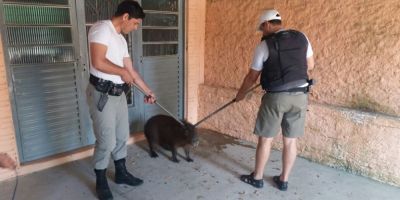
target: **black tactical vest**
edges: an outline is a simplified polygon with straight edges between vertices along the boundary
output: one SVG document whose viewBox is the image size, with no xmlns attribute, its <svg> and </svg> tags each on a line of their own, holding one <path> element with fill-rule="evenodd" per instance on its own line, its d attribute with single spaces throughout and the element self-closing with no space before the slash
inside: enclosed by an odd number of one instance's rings
<svg viewBox="0 0 400 200">
<path fill-rule="evenodd" d="M 269 50 L 269 58 L 263 63 L 263 67 L 261 75 L 261 84 L 263 89 L 269 91 L 281 91 L 295 87 L 304 84 L 308 78 L 307 71 L 307 62 L 306 53 L 307 55 L 308 42 L 305 36 L 301 32 L 293 30 L 285 30 L 266 36 L 261 39 L 266 42 Z"/>
</svg>

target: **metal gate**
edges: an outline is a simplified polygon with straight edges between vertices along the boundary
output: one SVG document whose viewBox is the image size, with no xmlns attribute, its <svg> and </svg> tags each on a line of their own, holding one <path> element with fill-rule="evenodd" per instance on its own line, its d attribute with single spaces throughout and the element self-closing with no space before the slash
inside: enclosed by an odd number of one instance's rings
<svg viewBox="0 0 400 200">
<path fill-rule="evenodd" d="M 2 28 L 6 62 L 12 93 L 13 114 L 20 157 L 21 162 L 29 161 L 82 147 L 88 143 L 85 129 L 87 129 L 81 120 L 85 120 L 80 114 L 84 105 L 84 99 L 82 91 L 81 70 L 76 63 L 79 56 L 79 47 L 77 38 L 75 4 L 73 0 L 2 0 L 1 4 Z"/>
<path fill-rule="evenodd" d="M 183 87 L 184 83 L 183 70 L 183 45 L 184 47 L 183 32 L 184 28 L 183 23 L 184 4 L 183 0 L 142 0 L 143 9 L 145 10 L 146 16 L 142 24 L 142 28 L 137 37 L 140 43 L 136 47 L 137 54 L 136 58 L 140 63 L 144 79 L 149 85 L 157 96 L 158 102 L 166 107 L 171 112 L 180 118 L 183 118 Z M 158 107 L 153 105 L 144 105 L 144 121 L 158 113 L 167 114 Z"/>
</svg>

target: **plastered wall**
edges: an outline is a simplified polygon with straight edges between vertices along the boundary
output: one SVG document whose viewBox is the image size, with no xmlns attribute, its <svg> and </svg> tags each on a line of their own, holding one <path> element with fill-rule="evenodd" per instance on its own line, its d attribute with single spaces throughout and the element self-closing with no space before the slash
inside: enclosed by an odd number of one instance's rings
<svg viewBox="0 0 400 200">
<path fill-rule="evenodd" d="M 208 114 L 234 97 L 244 77 L 249 69 L 254 48 L 260 41 L 261 34 L 256 32 L 258 17 L 262 10 L 269 8 L 275 8 L 280 11 L 285 27 L 303 31 L 311 41 L 315 55 L 316 66 L 311 76 L 318 81 L 310 96 L 310 103 L 306 126 L 306 135 L 300 139 L 298 148 L 300 155 L 317 162 L 343 169 L 394 185 L 400 185 L 400 95 L 400 15 L 398 11 L 400 7 L 400 1 L 358 0 L 353 1 L 341 0 L 336 1 L 316 0 L 279 1 L 265 0 L 207 0 L 206 22 L 204 83 L 199 89 L 199 118 Z M 253 134 L 254 122 L 262 94 L 259 89 L 248 99 L 228 108 L 207 121 L 203 126 L 234 136 L 255 141 Z M 281 148 L 280 142 L 276 139 L 275 148 Z"/>
<path fill-rule="evenodd" d="M 185 72 L 186 84 L 185 96 L 186 104 L 186 116 L 187 120 L 193 123 L 197 122 L 198 110 L 198 98 L 199 84 L 204 83 L 204 69 L 205 27 L 206 0 L 187 0 L 186 3 L 186 55 L 186 74 Z"/>
<path fill-rule="evenodd" d="M 6 153 L 13 159 L 17 161 L 17 152 L 15 136 L 15 132 L 12 118 L 12 114 L 9 96 L 9 89 L 7 79 L 7 73 L 4 60 L 4 51 L 2 43 L 2 40 L 0 40 L 0 152 Z M 14 172 L 10 170 L 0 169 L 0 180 L 9 178 L 14 176 Z"/>
</svg>

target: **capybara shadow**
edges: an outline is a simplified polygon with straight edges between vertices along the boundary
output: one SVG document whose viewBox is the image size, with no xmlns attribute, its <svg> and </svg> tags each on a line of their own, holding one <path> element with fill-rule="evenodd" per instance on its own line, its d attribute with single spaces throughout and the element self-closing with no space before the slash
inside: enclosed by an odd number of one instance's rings
<svg viewBox="0 0 400 200">
<path fill-rule="evenodd" d="M 153 158 L 158 157 L 158 154 L 154 151 L 156 146 L 160 146 L 163 148 L 172 152 L 172 162 L 180 162 L 177 158 L 177 147 L 183 147 L 185 152 L 187 162 L 191 162 L 194 160 L 190 156 L 190 150 L 192 146 L 197 146 L 199 142 L 197 132 L 195 126 L 188 122 L 184 120 L 182 124 L 177 121 L 172 117 L 164 115 L 157 115 L 150 118 L 145 124 L 144 133 L 149 145 L 150 155 Z"/>
</svg>

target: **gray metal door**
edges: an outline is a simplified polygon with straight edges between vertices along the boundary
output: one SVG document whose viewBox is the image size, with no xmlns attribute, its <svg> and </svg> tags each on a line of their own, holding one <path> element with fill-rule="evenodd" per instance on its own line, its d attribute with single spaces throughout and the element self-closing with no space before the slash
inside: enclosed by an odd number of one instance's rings
<svg viewBox="0 0 400 200">
<path fill-rule="evenodd" d="M 76 25 L 75 1 L 70 0 L 1 0 L 2 33 L 10 84 L 12 88 L 13 114 L 21 162 L 29 161 L 82 147 L 87 144 L 87 119 L 80 114 L 85 103 L 82 85 L 82 69 L 78 66 L 79 51 L 78 36 Z"/>
<path fill-rule="evenodd" d="M 138 43 L 135 49 L 135 59 L 140 67 L 140 71 L 145 81 L 157 96 L 158 102 L 181 119 L 183 115 L 183 85 L 184 79 L 183 74 L 183 9 L 183 0 L 142 0 L 141 3 L 146 15 L 139 32 L 135 36 Z M 167 114 L 155 105 L 145 105 L 143 112 L 144 121 L 156 114 Z M 143 99 L 141 95 L 139 99 Z"/>
</svg>

